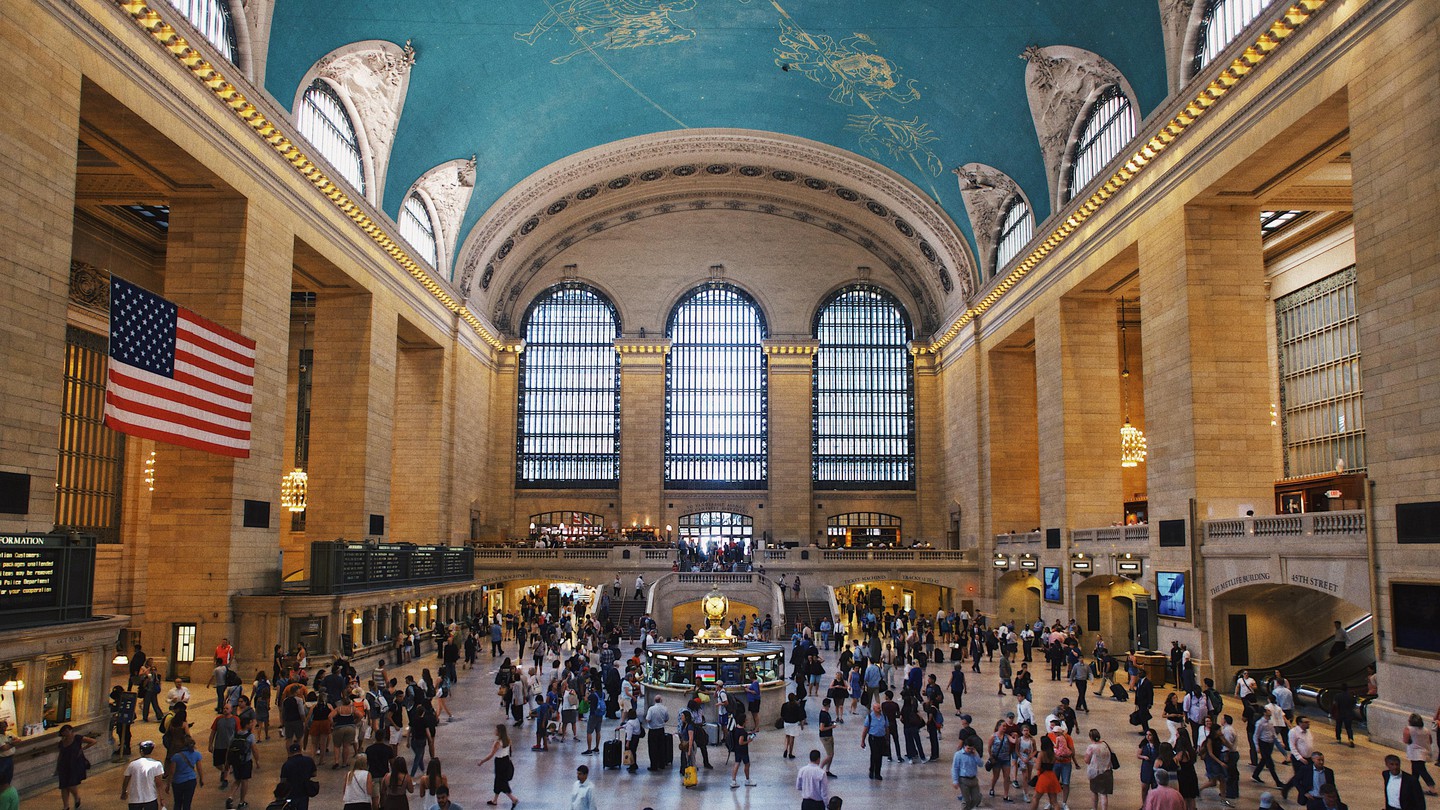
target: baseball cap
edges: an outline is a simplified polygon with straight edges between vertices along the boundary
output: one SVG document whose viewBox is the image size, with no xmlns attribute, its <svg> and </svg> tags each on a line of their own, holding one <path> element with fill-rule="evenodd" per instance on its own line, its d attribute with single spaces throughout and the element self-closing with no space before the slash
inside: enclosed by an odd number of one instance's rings
<svg viewBox="0 0 1440 810">
<path fill-rule="evenodd" d="M 140 743 L 139 748 L 143 751 L 147 752 L 151 750 L 155 747 L 155 742 L 147 740 Z"/>
<path fill-rule="evenodd" d="M 1269 792 L 1262 792 L 1259 799 L 1259 808 L 1273 808 L 1274 804 L 1273 795 Z"/>
<path fill-rule="evenodd" d="M 298 743 L 290 743 L 287 749 L 289 753 L 298 753 L 301 749 L 301 745 Z"/>
</svg>

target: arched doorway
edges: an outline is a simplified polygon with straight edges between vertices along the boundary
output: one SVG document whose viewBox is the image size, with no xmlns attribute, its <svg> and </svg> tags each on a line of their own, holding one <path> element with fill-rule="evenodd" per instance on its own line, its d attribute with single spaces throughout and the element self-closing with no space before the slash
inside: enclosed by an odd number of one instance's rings
<svg viewBox="0 0 1440 810">
<path fill-rule="evenodd" d="M 1041 580 L 1028 570 L 1020 570 L 1006 573 L 1000 577 L 997 583 L 997 617 L 1000 622 L 1015 622 L 1017 628 L 1024 624 L 1030 624 L 1042 616 L 1042 598 L 1043 586 Z"/>
<path fill-rule="evenodd" d="M 1297 585 L 1264 583 L 1242 586 L 1216 596 L 1212 603 L 1212 658 L 1219 683 L 1230 681 L 1240 669 L 1250 669 L 1257 678 L 1267 676 L 1278 667 L 1297 688 L 1309 682 L 1324 687 L 1365 685 L 1366 667 L 1375 663 L 1368 608 L 1326 592 Z M 1336 620 L 1349 630 L 1349 644 L 1344 653 L 1334 657 L 1331 650 Z"/>
<path fill-rule="evenodd" d="M 1090 577 L 1076 584 L 1074 613 L 1085 635 L 1085 649 L 1092 649 L 1098 635 L 1103 637 L 1109 650 L 1116 653 L 1136 649 L 1136 639 L 1138 631 L 1134 597 L 1148 595 L 1146 589 L 1138 583 L 1125 577 L 1107 574 Z"/>
</svg>

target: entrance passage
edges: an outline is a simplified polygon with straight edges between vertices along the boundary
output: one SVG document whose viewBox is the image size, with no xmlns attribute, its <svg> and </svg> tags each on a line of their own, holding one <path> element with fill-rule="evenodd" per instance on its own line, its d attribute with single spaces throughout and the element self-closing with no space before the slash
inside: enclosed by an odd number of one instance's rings
<svg viewBox="0 0 1440 810">
<path fill-rule="evenodd" d="M 738 543 L 742 546 L 744 554 L 748 555 L 752 549 L 753 533 L 753 519 L 747 515 L 730 512 L 711 511 L 693 513 L 681 516 L 678 524 L 680 541 L 694 545 L 708 555 L 715 545 L 726 545 L 732 542 Z"/>
</svg>

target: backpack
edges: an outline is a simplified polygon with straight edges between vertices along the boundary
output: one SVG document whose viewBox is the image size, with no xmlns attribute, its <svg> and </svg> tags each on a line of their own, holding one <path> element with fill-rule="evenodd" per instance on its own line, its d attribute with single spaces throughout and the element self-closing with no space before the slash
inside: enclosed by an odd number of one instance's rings
<svg viewBox="0 0 1440 810">
<path fill-rule="evenodd" d="M 1217 714 L 1223 710 L 1223 698 L 1217 690 L 1211 689 L 1206 694 L 1209 704 L 1211 714 Z"/>
<path fill-rule="evenodd" d="M 237 734 L 231 741 L 226 750 L 226 763 L 232 767 L 243 764 L 249 759 L 250 749 L 250 742 L 245 734 Z"/>
<path fill-rule="evenodd" d="M 1056 734 L 1054 737 L 1054 752 L 1057 759 L 1073 757 L 1074 751 L 1068 735 L 1062 734 Z"/>
<path fill-rule="evenodd" d="M 168 732 L 171 724 L 174 719 L 175 714 L 172 710 L 164 714 L 159 722 L 158 726 L 159 730 L 162 734 Z"/>
<path fill-rule="evenodd" d="M 259 684 L 254 688 L 253 699 L 253 703 L 258 706 L 268 706 L 271 692 L 271 688 L 268 681 Z"/>
</svg>

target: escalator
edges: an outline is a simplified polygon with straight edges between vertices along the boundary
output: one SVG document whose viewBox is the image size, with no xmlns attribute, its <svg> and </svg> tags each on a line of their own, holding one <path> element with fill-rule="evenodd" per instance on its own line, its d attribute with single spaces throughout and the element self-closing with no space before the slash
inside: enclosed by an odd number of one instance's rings
<svg viewBox="0 0 1440 810">
<path fill-rule="evenodd" d="M 1346 649 L 1331 658 L 1332 639 L 1328 639 L 1279 666 L 1256 671 L 1268 673 L 1264 680 L 1267 693 L 1273 680 L 1273 673 L 1277 668 L 1289 681 L 1294 692 L 1297 706 L 1307 702 L 1312 702 L 1328 713 L 1331 703 L 1332 691 L 1349 686 L 1352 692 L 1364 693 L 1368 674 L 1367 670 L 1375 664 L 1373 641 L 1373 616 L 1367 614 L 1346 627 L 1347 635 L 1351 640 Z M 1362 718 L 1368 699 L 1357 696 Z"/>
<path fill-rule="evenodd" d="M 1328 667 L 1330 660 L 1329 652 L 1334 640 L 1328 636 L 1324 641 L 1306 650 L 1297 656 L 1279 665 L 1249 668 L 1252 673 L 1263 673 L 1262 681 L 1267 692 L 1275 671 L 1279 670 L 1292 684 L 1303 683 L 1313 678 L 1315 673 Z M 1346 626 L 1346 632 L 1351 641 L 1345 652 L 1349 653 L 1361 647 L 1372 650 L 1370 663 L 1373 663 L 1372 630 L 1373 619 L 1370 613 L 1365 615 Z"/>
</svg>

